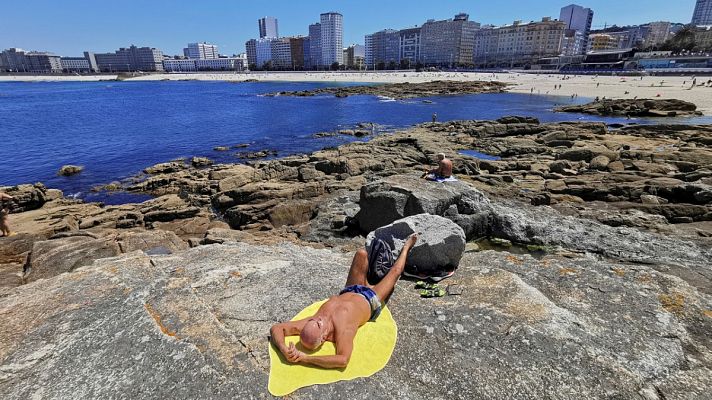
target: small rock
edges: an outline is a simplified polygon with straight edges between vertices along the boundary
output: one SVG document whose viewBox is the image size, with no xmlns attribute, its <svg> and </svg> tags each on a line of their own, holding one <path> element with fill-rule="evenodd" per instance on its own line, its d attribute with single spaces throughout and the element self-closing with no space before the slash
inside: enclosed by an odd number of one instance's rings
<svg viewBox="0 0 712 400">
<path fill-rule="evenodd" d="M 82 172 L 84 168 L 83 166 L 69 165 L 64 165 L 66 166 L 62 166 L 58 172 L 58 175 L 63 176 L 72 176 L 78 174 Z"/>
</svg>

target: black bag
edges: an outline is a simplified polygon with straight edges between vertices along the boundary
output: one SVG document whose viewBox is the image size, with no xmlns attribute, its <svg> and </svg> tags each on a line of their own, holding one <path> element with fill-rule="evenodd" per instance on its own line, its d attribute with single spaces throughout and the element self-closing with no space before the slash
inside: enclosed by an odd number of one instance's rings
<svg viewBox="0 0 712 400">
<path fill-rule="evenodd" d="M 371 244 L 369 255 L 369 265 L 367 278 L 370 284 L 376 284 L 382 280 L 388 273 L 393 265 L 394 262 L 391 247 L 384 241 L 375 237 Z"/>
</svg>

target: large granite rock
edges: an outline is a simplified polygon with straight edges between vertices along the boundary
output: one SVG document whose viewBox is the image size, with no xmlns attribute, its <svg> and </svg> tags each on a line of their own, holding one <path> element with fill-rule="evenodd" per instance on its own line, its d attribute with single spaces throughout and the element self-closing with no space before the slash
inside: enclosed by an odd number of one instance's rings
<svg viewBox="0 0 712 400">
<path fill-rule="evenodd" d="M 373 240 L 377 238 L 387 242 L 392 249 L 394 261 L 400 254 L 406 239 L 413 233 L 418 233 L 418 238 L 416 244 L 411 250 L 407 259 L 407 266 L 414 267 L 418 272 L 431 273 L 456 270 L 465 249 L 465 233 L 458 225 L 446 218 L 429 214 L 420 214 L 396 221 L 389 225 L 377 229 L 367 235 L 366 248 L 370 250 Z"/>
<path fill-rule="evenodd" d="M 503 92 L 507 85 L 503 83 L 494 81 L 489 82 L 481 81 L 431 81 L 433 82 L 415 83 L 396 83 L 380 85 L 356 86 L 345 86 L 299 91 L 285 91 L 277 93 L 271 93 L 267 96 L 290 96 L 305 97 L 326 94 L 332 94 L 337 97 L 347 97 L 353 95 L 374 95 L 400 99 L 449 95 L 492 93 L 498 93 Z"/>
<path fill-rule="evenodd" d="M 355 392 L 366 398 L 549 399 L 707 399 L 712 382 L 711 297 L 675 277 L 645 265 L 618 263 L 591 256 L 549 256 L 544 259 L 487 251 L 465 254 L 451 284 L 458 284 L 463 295 L 422 300 L 410 282 L 400 281 L 388 305 L 400 329 L 395 351 L 386 368 L 371 377 L 301 389 L 292 396 L 301 399 L 352 398 Z M 267 336 L 271 324 L 289 319 L 307 305 L 339 292 L 345 281 L 352 254 L 290 245 L 260 246 L 237 244 L 203 246 L 167 256 L 149 256 L 138 252 L 100 261 L 76 271 L 16 288 L 0 300 L 0 396 L 4 399 L 176 398 L 181 399 L 269 398 L 267 390 L 269 363 Z"/>
<path fill-rule="evenodd" d="M 424 213 L 436 215 L 443 215 L 451 206 L 466 202 L 487 203 L 488 201 L 482 193 L 463 182 L 449 182 L 441 183 L 428 181 L 420 178 L 416 175 L 396 175 L 366 185 L 361 188 L 361 194 L 359 203 L 361 208 L 357 217 L 361 228 L 366 233 L 405 217 Z"/>
<path fill-rule="evenodd" d="M 673 117 L 691 115 L 701 115 L 694 103 L 673 99 L 608 99 L 597 101 L 582 105 L 562 106 L 555 109 L 558 112 L 564 112 L 581 113 L 605 116 L 624 116 L 647 117 Z"/>
</svg>

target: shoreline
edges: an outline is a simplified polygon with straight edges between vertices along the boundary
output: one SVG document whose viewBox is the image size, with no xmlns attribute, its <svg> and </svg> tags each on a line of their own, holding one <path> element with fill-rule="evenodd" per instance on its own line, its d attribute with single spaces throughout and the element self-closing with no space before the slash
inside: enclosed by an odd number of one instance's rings
<svg viewBox="0 0 712 400">
<path fill-rule="evenodd" d="M 623 99 L 644 98 L 677 99 L 695 103 L 700 111 L 707 115 L 712 114 L 712 87 L 691 87 L 692 77 L 686 76 L 656 76 L 634 77 L 578 75 L 554 75 L 519 73 L 438 72 L 279 72 L 253 73 L 193 73 L 171 74 L 149 74 L 123 79 L 123 81 L 214 81 L 237 82 L 253 81 L 266 82 L 362 83 L 366 85 L 380 83 L 421 83 L 439 80 L 448 81 L 499 81 L 510 85 L 506 91 L 513 93 L 588 97 L 593 98 Z M 59 76 L 6 76 L 0 76 L 0 82 L 83 82 L 110 81 L 116 79 L 117 75 Z M 708 81 L 703 78 L 699 78 L 698 85 Z M 554 89 L 559 84 L 561 88 Z"/>
</svg>

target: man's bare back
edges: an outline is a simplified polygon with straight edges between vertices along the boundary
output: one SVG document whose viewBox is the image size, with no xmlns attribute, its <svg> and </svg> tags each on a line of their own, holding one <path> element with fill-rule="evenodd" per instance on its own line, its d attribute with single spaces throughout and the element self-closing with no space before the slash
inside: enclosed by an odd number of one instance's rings
<svg viewBox="0 0 712 400">
<path fill-rule="evenodd" d="M 347 366 L 353 349 L 353 340 L 360 326 L 377 317 L 380 312 L 381 302 L 389 298 L 397 281 L 403 273 L 408 252 L 417 241 L 417 235 L 411 235 L 407 240 L 400 255 L 386 276 L 374 286 L 369 285 L 367 280 L 368 264 L 368 256 L 365 249 L 358 250 L 351 265 L 345 288 L 339 295 L 330 297 L 319 309 L 314 316 L 306 319 L 276 324 L 271 329 L 271 340 L 289 362 L 297 364 L 314 365 L 325 368 L 343 368 Z M 315 351 L 325 341 L 334 342 L 336 349 L 336 354 L 332 356 L 311 356 L 298 349 L 294 344 L 286 345 L 285 336 L 300 335 L 300 346 L 305 350 Z"/>
</svg>

